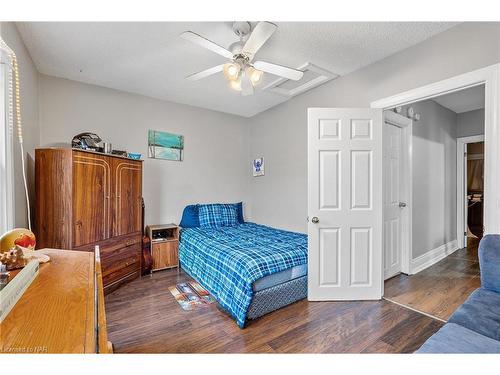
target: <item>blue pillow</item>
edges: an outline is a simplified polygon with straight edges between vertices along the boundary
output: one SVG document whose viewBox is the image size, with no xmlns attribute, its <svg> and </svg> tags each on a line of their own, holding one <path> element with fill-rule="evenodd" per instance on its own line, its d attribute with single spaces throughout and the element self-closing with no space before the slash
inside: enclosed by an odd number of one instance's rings
<svg viewBox="0 0 500 375">
<path fill-rule="evenodd" d="M 206 204 L 204 205 L 199 205 L 199 219 L 200 227 L 205 228 L 216 228 L 230 226 L 235 226 L 239 224 L 238 219 L 238 213 L 235 204 Z"/>
<path fill-rule="evenodd" d="M 180 223 L 180 227 L 185 228 L 191 228 L 198 227 L 200 226 L 199 217 L 199 206 L 200 205 L 197 204 L 193 205 L 189 205 L 184 208 L 182 218 Z"/>
<path fill-rule="evenodd" d="M 245 222 L 244 220 L 243 211 L 242 202 L 241 202 L 233 204 L 236 206 L 238 218 L 238 222 L 241 224 Z"/>
</svg>

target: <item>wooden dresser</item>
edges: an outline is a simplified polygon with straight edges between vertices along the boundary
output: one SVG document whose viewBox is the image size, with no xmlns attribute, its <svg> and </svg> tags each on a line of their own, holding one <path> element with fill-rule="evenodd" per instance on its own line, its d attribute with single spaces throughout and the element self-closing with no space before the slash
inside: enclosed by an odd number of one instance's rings
<svg viewBox="0 0 500 375">
<path fill-rule="evenodd" d="M 35 150 L 36 201 L 35 230 L 38 248 L 50 248 L 92 251 L 96 245 L 100 245 L 104 288 L 105 293 L 115 289 L 123 283 L 140 276 L 141 270 L 141 259 L 142 161 L 112 155 L 65 148 L 44 148 Z"/>
<path fill-rule="evenodd" d="M 99 262 L 95 263 L 93 253 L 50 249 L 44 249 L 40 251 L 50 256 L 51 261 L 40 265 L 39 274 L 0 325 L 0 353 L 108 353 L 112 351 L 111 344 L 107 341 L 106 322 L 102 282 Z"/>
</svg>

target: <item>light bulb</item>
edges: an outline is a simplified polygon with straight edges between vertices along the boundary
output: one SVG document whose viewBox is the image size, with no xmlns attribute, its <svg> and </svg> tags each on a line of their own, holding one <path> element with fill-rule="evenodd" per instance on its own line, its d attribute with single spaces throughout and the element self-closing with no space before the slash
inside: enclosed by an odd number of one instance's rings
<svg viewBox="0 0 500 375">
<path fill-rule="evenodd" d="M 237 64 L 232 63 L 228 63 L 224 65 L 223 71 L 226 78 L 231 81 L 237 79 L 240 72 L 240 66 Z"/>
<path fill-rule="evenodd" d="M 235 80 L 230 80 L 229 83 L 230 86 L 233 90 L 240 91 L 242 90 L 241 85 L 241 78 L 239 78 Z"/>
<path fill-rule="evenodd" d="M 253 85 L 254 86 L 258 85 L 261 81 L 262 80 L 263 72 L 254 68 L 255 67 L 249 66 L 246 69 L 246 74 L 249 78 Z"/>
</svg>

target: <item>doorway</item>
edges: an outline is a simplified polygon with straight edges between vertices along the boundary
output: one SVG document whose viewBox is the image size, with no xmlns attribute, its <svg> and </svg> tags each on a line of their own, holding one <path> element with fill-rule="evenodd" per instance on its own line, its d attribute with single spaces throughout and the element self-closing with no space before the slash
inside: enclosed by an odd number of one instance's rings
<svg viewBox="0 0 500 375">
<path fill-rule="evenodd" d="M 457 139 L 457 233 L 459 233 L 459 239 L 458 244 L 460 248 L 466 247 L 469 243 L 468 239 L 477 240 L 483 237 L 484 228 L 484 135 L 474 135 L 476 136 L 461 137 Z"/>
<path fill-rule="evenodd" d="M 489 147 L 490 142 L 493 146 L 500 141 L 500 124 L 497 120 L 500 116 L 500 64 L 495 64 L 490 66 L 420 87 L 371 102 L 371 108 L 389 109 L 422 100 L 429 99 L 480 85 L 484 85 L 484 124 L 485 146 L 484 160 L 485 178 L 484 188 L 486 199 L 484 203 L 484 233 L 500 233 L 500 211 L 497 203 L 489 205 L 487 201 L 500 202 L 500 147 Z"/>
<path fill-rule="evenodd" d="M 484 230 L 483 225 L 484 178 L 484 141 L 467 144 L 466 164 L 467 188 L 467 237 L 482 238 Z"/>
<path fill-rule="evenodd" d="M 412 132 L 410 144 L 413 170 L 411 178 L 412 194 L 410 207 L 414 207 L 412 218 L 409 271 L 398 275 L 397 268 L 386 274 L 384 297 L 389 300 L 445 321 L 479 284 L 479 266 L 477 254 L 478 239 L 483 235 L 484 168 L 484 85 L 473 87 L 391 109 L 412 119 Z M 384 239 L 384 252 L 386 259 L 391 256 L 393 238 Z M 391 173 L 392 164 L 384 157 L 384 173 Z M 391 132 L 398 134 L 389 127 L 385 142 L 393 144 Z M 393 188 L 385 183 L 385 201 Z M 462 134 L 481 133 L 473 136 L 462 137 Z M 384 147 L 384 153 L 393 154 Z"/>
</svg>

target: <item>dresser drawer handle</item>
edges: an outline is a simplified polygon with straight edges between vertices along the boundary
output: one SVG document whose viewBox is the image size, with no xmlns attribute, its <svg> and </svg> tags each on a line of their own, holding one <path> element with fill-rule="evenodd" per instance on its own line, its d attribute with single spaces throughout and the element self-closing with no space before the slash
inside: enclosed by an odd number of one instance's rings
<svg viewBox="0 0 500 375">
<path fill-rule="evenodd" d="M 132 265 L 138 262 L 139 261 L 135 258 L 133 259 L 132 259 L 128 261 L 125 263 L 125 267 Z"/>
<path fill-rule="evenodd" d="M 129 240 L 131 241 L 127 241 L 126 243 L 126 247 L 128 247 L 134 245 L 135 241 Z"/>
</svg>

